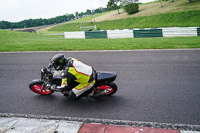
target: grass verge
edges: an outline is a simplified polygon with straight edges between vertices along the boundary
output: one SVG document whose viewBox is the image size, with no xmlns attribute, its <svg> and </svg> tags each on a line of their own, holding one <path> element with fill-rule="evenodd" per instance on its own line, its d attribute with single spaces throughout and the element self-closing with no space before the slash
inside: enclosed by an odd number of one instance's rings
<svg viewBox="0 0 200 133">
<path fill-rule="evenodd" d="M 200 10 L 195 10 L 191 11 L 186 11 L 170 13 L 165 13 L 151 16 L 139 17 L 134 17 L 132 18 L 115 20 L 107 21 L 93 23 L 89 22 L 81 23 L 68 23 L 54 27 L 48 31 L 63 31 L 61 32 L 70 31 L 80 31 L 80 27 L 83 26 L 83 27 L 87 26 L 91 26 L 96 25 L 98 29 L 99 30 L 118 29 L 125 29 L 142 28 L 146 28 L 165 27 L 185 27 L 200 26 Z"/>
<path fill-rule="evenodd" d="M 161 2 L 163 6 L 161 8 L 161 5 L 159 1 L 155 1 L 150 3 L 142 4 L 139 5 L 139 12 L 135 13 L 136 14 L 129 15 L 122 9 L 120 10 L 120 14 L 117 13 L 117 11 L 112 11 L 106 14 L 100 16 L 96 18 L 95 17 L 96 22 L 103 21 L 114 20 L 118 19 L 135 17 L 150 16 L 163 13 L 177 12 L 184 11 L 196 10 L 200 10 L 200 1 L 198 0 L 192 1 L 192 3 L 188 4 L 186 0 L 175 0 L 174 2 L 170 1 L 163 1 Z"/>
<path fill-rule="evenodd" d="M 11 31 L 0 30 L 0 51 L 49 51 L 70 50 L 123 50 L 144 49 L 167 49 L 188 48 L 200 48 L 200 37 L 181 37 L 165 38 L 159 37 L 161 38 L 140 38 L 118 39 L 66 39 L 65 40 L 63 36 L 50 36 L 31 33 L 25 33 L 21 32 Z"/>
</svg>

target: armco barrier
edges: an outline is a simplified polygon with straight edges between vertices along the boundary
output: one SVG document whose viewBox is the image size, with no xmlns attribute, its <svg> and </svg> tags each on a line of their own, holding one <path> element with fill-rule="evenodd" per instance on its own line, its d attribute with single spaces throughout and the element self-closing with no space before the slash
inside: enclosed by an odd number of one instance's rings
<svg viewBox="0 0 200 133">
<path fill-rule="evenodd" d="M 86 31 L 85 33 L 85 37 L 86 39 L 95 38 L 108 38 L 107 35 L 107 31 Z"/>
<path fill-rule="evenodd" d="M 133 38 L 134 37 L 133 34 L 133 30 L 130 30 L 126 29 L 124 30 L 107 30 L 108 39 L 109 38 Z"/>
<path fill-rule="evenodd" d="M 197 35 L 200 36 L 200 27 L 198 28 L 197 29 Z"/>
<path fill-rule="evenodd" d="M 85 37 L 85 32 L 83 31 L 79 32 L 64 32 L 64 35 L 66 39 L 84 39 Z"/>
<path fill-rule="evenodd" d="M 197 36 L 197 27 L 175 27 L 171 28 L 162 28 L 163 32 L 163 37 L 169 37 L 184 36 Z"/>
<path fill-rule="evenodd" d="M 151 28 L 137 29 L 133 29 L 115 30 L 95 31 L 91 31 L 71 32 L 65 32 L 64 34 L 66 39 L 71 39 L 80 38 L 80 39 L 84 38 L 88 39 L 95 38 L 129 38 L 148 37 L 173 37 L 192 36 L 200 36 L 200 27 L 170 27 L 168 28 Z"/>
<path fill-rule="evenodd" d="M 163 29 L 140 29 L 138 30 L 133 30 L 134 34 L 135 39 L 136 38 L 141 37 L 163 37 L 162 30 Z"/>
</svg>

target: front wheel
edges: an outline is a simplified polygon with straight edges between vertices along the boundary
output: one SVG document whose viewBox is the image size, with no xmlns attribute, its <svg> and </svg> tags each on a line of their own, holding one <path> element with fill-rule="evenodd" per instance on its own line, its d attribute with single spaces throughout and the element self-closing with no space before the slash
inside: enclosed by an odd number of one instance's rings
<svg viewBox="0 0 200 133">
<path fill-rule="evenodd" d="M 45 87 L 44 87 L 43 91 L 41 91 L 42 87 L 44 83 L 45 82 L 39 81 L 34 81 L 29 84 L 29 88 L 34 92 L 38 94 L 47 95 L 49 95 L 53 93 L 55 91 L 51 90 L 50 90 Z"/>
<path fill-rule="evenodd" d="M 106 96 L 110 96 L 117 92 L 117 88 L 118 89 L 116 84 L 113 82 L 110 83 L 105 85 L 101 85 L 101 86 L 97 88 L 100 90 L 105 90 L 109 91 L 109 94 Z"/>
</svg>

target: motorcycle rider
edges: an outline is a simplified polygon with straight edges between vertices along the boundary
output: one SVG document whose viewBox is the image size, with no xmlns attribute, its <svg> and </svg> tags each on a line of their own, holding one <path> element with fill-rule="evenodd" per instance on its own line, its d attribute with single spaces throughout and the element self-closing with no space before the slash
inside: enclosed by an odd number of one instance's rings
<svg viewBox="0 0 200 133">
<path fill-rule="evenodd" d="M 95 82 L 96 75 L 96 71 L 92 67 L 85 64 L 81 62 L 74 58 L 68 57 L 70 58 L 66 58 L 63 54 L 55 54 L 57 55 L 53 56 L 48 67 L 49 71 L 50 70 L 53 68 L 57 71 L 61 71 L 62 81 L 61 86 L 57 86 L 55 85 L 51 86 L 51 89 L 56 91 L 60 91 L 66 96 L 70 95 L 69 96 L 74 99 L 77 99 L 90 93 L 90 89 L 94 86 Z"/>
</svg>

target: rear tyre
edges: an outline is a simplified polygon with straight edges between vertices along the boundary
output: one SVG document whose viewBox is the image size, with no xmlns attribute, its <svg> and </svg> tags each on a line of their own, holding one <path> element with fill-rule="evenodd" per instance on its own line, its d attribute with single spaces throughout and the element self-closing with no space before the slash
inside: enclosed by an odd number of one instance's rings
<svg viewBox="0 0 200 133">
<path fill-rule="evenodd" d="M 101 85 L 101 86 L 97 88 L 100 90 L 108 90 L 109 92 L 110 93 L 106 96 L 110 96 L 117 92 L 117 88 L 118 89 L 116 84 L 113 82 L 110 83 L 105 85 Z"/>
<path fill-rule="evenodd" d="M 116 84 L 113 82 L 112 81 L 109 85 L 112 89 L 112 91 L 110 92 L 108 96 L 112 95 L 117 92 L 117 88 L 118 89 Z"/>
<path fill-rule="evenodd" d="M 49 95 L 53 93 L 55 91 L 51 90 L 50 90 L 45 87 L 44 88 L 42 92 L 41 93 L 42 85 L 45 83 L 42 81 L 34 81 L 29 84 L 29 88 L 34 92 L 38 94 L 45 95 Z"/>
</svg>

